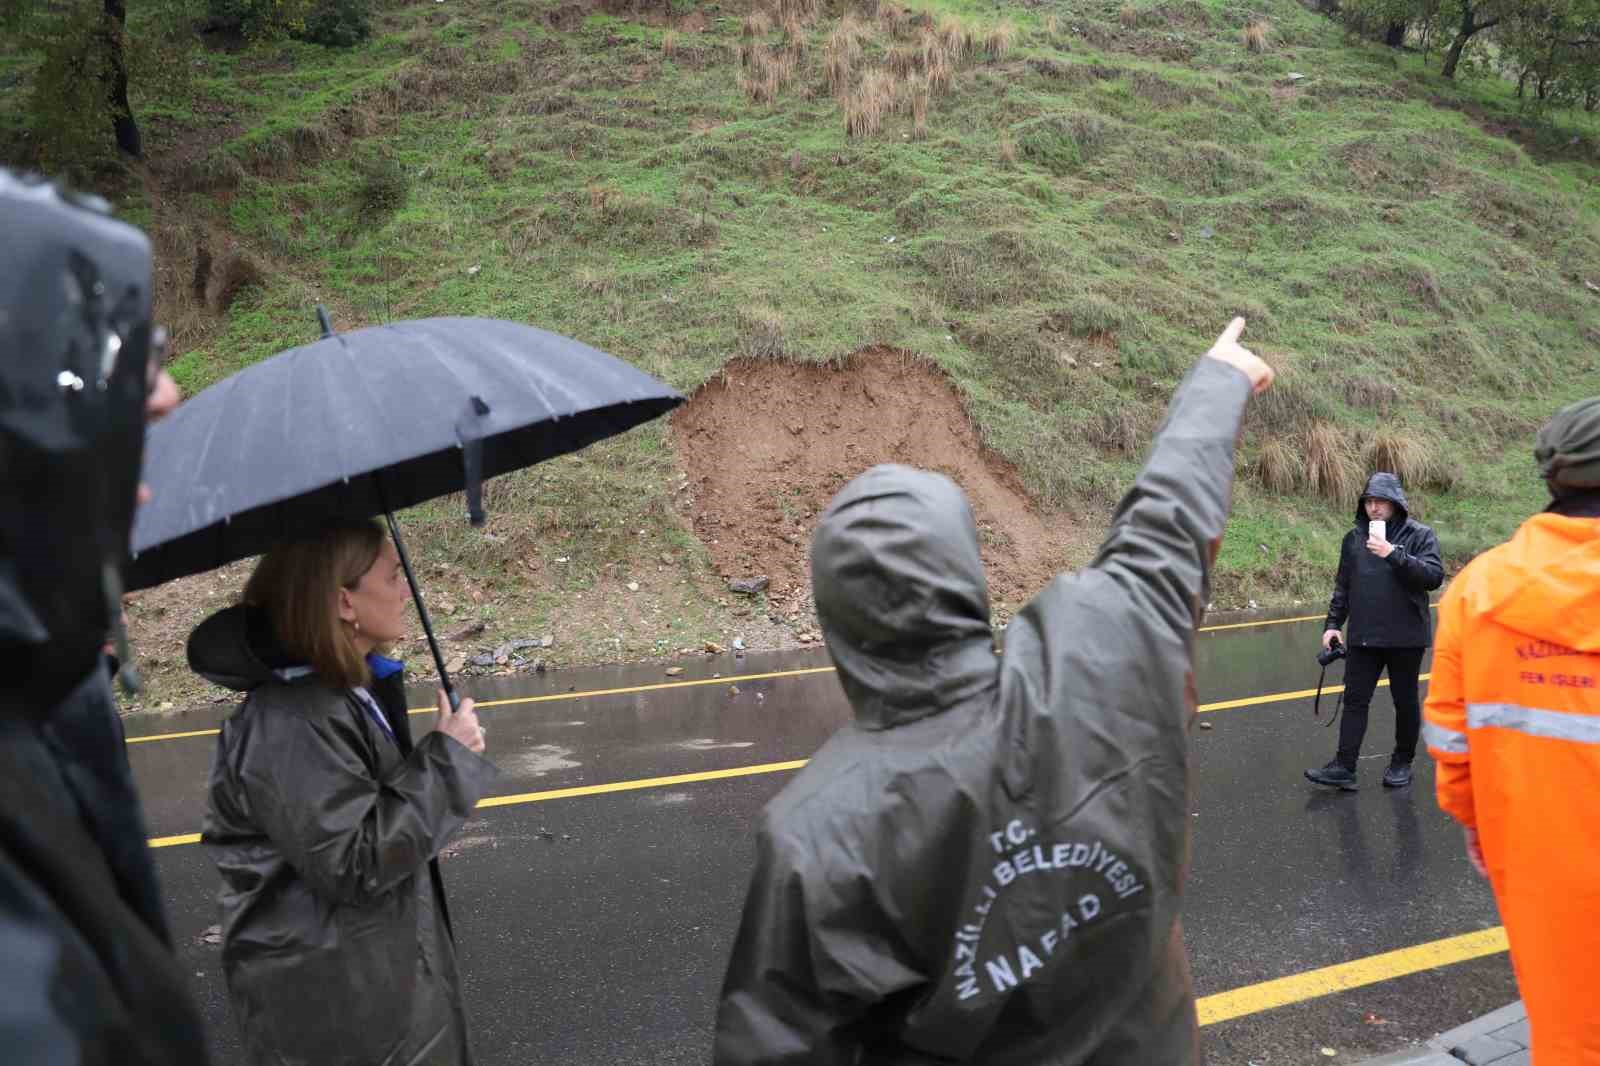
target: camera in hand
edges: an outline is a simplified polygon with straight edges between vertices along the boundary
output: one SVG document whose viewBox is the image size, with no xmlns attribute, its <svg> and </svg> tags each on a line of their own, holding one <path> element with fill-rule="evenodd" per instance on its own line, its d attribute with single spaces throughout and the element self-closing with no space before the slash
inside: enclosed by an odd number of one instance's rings
<svg viewBox="0 0 1600 1066">
<path fill-rule="evenodd" d="M 1329 646 L 1318 653 L 1317 660 L 1320 666 L 1325 668 L 1332 663 L 1345 657 L 1347 650 L 1338 636 L 1334 636 L 1330 642 Z"/>
</svg>

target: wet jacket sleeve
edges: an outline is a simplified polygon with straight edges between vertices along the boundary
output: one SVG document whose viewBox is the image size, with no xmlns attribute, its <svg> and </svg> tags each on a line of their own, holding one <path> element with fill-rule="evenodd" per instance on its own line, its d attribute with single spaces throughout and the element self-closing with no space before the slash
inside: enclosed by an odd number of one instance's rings
<svg viewBox="0 0 1600 1066">
<path fill-rule="evenodd" d="M 1446 593 L 1440 605 L 1439 624 L 1428 694 L 1424 710 L 1423 738 L 1436 763 L 1436 793 L 1440 808 L 1467 827 L 1476 828 L 1462 665 L 1463 601 L 1458 591 L 1462 585 L 1458 581 Z"/>
<path fill-rule="evenodd" d="M 1208 596 L 1210 568 L 1226 523 L 1231 497 L 1235 444 L 1251 387 L 1246 374 L 1217 360 L 1202 358 L 1176 393 L 1143 470 L 1119 506 L 1109 534 L 1090 568 L 1113 579 L 1127 595 L 1125 604 L 1143 626 L 1156 625 L 1168 635 L 1187 635 L 1198 622 Z"/>
<path fill-rule="evenodd" d="M 263 715 L 239 765 L 240 783 L 256 821 L 317 895 L 343 903 L 362 903 L 387 892 L 422 869 L 465 822 L 495 774 L 493 765 L 441 733 L 428 733 L 389 779 L 376 780 L 364 757 L 368 741 L 352 717 L 285 714 Z"/>
<path fill-rule="evenodd" d="M 759 833 L 756 867 L 720 999 L 713 1054 L 714 1066 L 841 1066 L 859 1061 L 861 1046 L 855 1027 L 881 999 L 922 979 L 899 959 L 903 953 L 874 931 L 892 927 L 879 915 L 863 912 L 868 902 L 829 884 L 820 862 L 776 844 L 766 830 Z"/>
<path fill-rule="evenodd" d="M 1423 527 L 1413 550 L 1398 546 L 1392 551 L 1387 560 L 1396 573 L 1401 583 L 1413 592 L 1431 592 L 1443 584 L 1443 567 L 1437 537 L 1431 528 Z"/>
<path fill-rule="evenodd" d="M 1334 587 L 1324 625 L 1324 630 L 1339 630 L 1348 618 L 1349 611 L 1350 559 L 1351 539 L 1358 534 L 1348 534 L 1341 542 L 1339 563 L 1335 578 Z"/>
</svg>

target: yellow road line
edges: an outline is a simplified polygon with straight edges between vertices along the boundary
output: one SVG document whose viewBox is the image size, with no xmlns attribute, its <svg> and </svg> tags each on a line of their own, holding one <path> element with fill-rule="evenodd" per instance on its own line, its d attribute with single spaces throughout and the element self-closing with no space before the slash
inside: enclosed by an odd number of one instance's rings
<svg viewBox="0 0 1600 1066">
<path fill-rule="evenodd" d="M 1317 621 L 1325 619 L 1326 614 L 1308 615 L 1277 619 L 1207 626 L 1202 627 L 1197 631 L 1201 633 L 1223 631 Z M 1429 608 L 1436 610 L 1439 605 L 1432 603 Z"/>
<path fill-rule="evenodd" d="M 639 779 L 486 798 L 477 804 L 478 808 L 516 805 L 617 792 L 662 787 L 706 781 L 795 770 L 805 765 L 808 760 L 801 759 L 788 761 L 643 779 Z"/>
<path fill-rule="evenodd" d="M 592 690 L 477 702 L 476 707 L 480 709 L 504 706 L 571 700 L 713 685 L 730 685 L 749 681 L 802 676 L 834 672 L 835 667 L 827 666 L 756 674 L 743 674 L 714 678 L 698 679 L 607 689 Z M 432 713 L 437 710 L 434 706 L 408 709 L 408 714 L 413 715 Z"/>
<path fill-rule="evenodd" d="M 567 700 L 573 700 L 711 685 L 732 685 L 741 682 L 811 675 L 834 672 L 831 666 L 746 675 L 730 675 L 726 677 L 662 683 L 650 685 L 484 701 L 476 704 L 479 709 Z M 1317 692 L 1314 688 L 1221 701 L 1199 705 L 1196 711 L 1207 712 L 1310 698 Z M 212 729 L 127 738 L 126 744 L 134 744 L 216 735 L 221 731 Z M 1344 685 L 1330 685 L 1323 688 L 1324 696 L 1344 692 Z M 433 712 L 434 707 L 407 709 L 410 716 Z M 1428 681 L 1432 674 L 1420 674 L 1419 681 Z M 1389 679 L 1378 681 L 1378 687 L 1389 686 Z"/>
<path fill-rule="evenodd" d="M 1305 689 L 1287 692 L 1228 700 L 1199 705 L 1196 710 L 1202 713 L 1249 706 L 1311 698 L 1316 695 L 1317 689 Z M 1324 696 L 1341 693 L 1345 690 L 1345 685 L 1324 685 L 1322 692 Z M 1431 680 L 1431 673 L 1419 674 L 1419 682 Z M 1390 686 L 1390 680 L 1385 678 L 1377 683 L 1378 687 Z"/>
<path fill-rule="evenodd" d="M 1270 626 L 1321 620 L 1325 618 L 1324 614 L 1308 616 L 1301 616 L 1279 619 L 1216 625 L 1200 627 L 1197 632 L 1204 633 Z"/>
<path fill-rule="evenodd" d="M 576 700 L 714 685 L 731 685 L 740 682 L 795 677 L 835 672 L 835 667 L 826 666 L 783 671 L 659 683 L 654 684 L 482 701 L 476 704 L 478 709 L 569 700 Z M 1314 695 L 1315 689 L 1292 692 L 1202 706 L 1201 711 L 1215 710 L 1297 699 Z M 126 738 L 127 745 L 218 735 L 220 729 L 207 729 Z M 1323 616 L 1302 616 L 1294 618 L 1235 624 L 1202 628 L 1200 632 L 1256 627 L 1314 620 Z M 433 712 L 435 707 L 408 708 L 408 715 L 421 715 Z M 1324 687 L 1324 693 L 1342 692 L 1342 686 Z"/>
<path fill-rule="evenodd" d="M 653 788 L 794 770 L 804 766 L 807 759 L 794 760 L 667 776 L 627 780 L 486 798 L 478 803 L 479 808 L 505 806 Z M 1199 705 L 1197 711 L 1206 712 L 1305 698 L 1314 694 L 1314 690 L 1295 691 Z M 150 847 L 165 847 L 196 843 L 201 839 L 197 833 L 151 839 Z M 1324 689 L 1325 693 L 1342 691 L 1343 686 L 1330 686 Z M 1420 679 L 1425 681 L 1430 675 L 1423 674 Z"/>
<path fill-rule="evenodd" d="M 1508 943 L 1504 928 L 1498 927 L 1442 939 L 1200 998 L 1197 1002 L 1200 1025 L 1210 1025 L 1448 965 L 1508 951 Z"/>
<path fill-rule="evenodd" d="M 644 685 L 482 701 L 476 703 L 477 709 L 560 701 L 575 700 L 713 685 L 732 685 L 742 682 L 802 676 L 834 672 L 835 667 L 828 666 L 753 674 L 735 674 L 717 678 L 696 679 Z M 128 744 L 146 743 L 194 737 L 219 735 L 220 729 L 210 729 L 126 738 Z M 435 707 L 408 708 L 408 715 L 421 715 L 435 712 Z"/>
<path fill-rule="evenodd" d="M 220 729 L 208 729 L 183 732 L 178 732 L 125 738 L 125 743 L 129 745 L 204 736 L 213 736 L 218 735 Z"/>
</svg>

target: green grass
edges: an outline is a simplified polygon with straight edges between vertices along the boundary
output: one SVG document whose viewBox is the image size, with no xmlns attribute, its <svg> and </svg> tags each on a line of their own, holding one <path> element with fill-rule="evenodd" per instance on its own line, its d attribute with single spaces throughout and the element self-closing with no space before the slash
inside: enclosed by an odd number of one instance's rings
<svg viewBox="0 0 1600 1066">
<path fill-rule="evenodd" d="M 1600 281 L 1600 126 L 1582 113 L 1523 114 L 1503 82 L 1445 82 L 1418 57 L 1346 40 L 1339 27 L 1287 0 L 1141 3 L 1137 29 L 1119 24 L 1120 3 L 1069 0 L 1025 8 L 955 0 L 913 8 L 967 18 L 981 44 L 932 100 L 924 138 L 897 112 L 875 136 L 852 140 L 820 70 L 827 19 L 813 28 L 800 70 L 771 105 L 752 104 L 739 90 L 735 10 L 711 13 L 706 33 L 679 31 L 669 59 L 659 26 L 592 13 L 565 31 L 544 20 L 556 3 L 485 2 L 397 6 L 379 17 L 373 42 L 348 52 L 287 43 L 205 58 L 192 101 L 161 104 L 155 138 L 159 152 L 199 138 L 236 164 L 227 194 L 173 192 L 177 205 L 236 236 L 266 266 L 266 285 L 248 294 L 172 369 L 190 392 L 315 333 L 314 302 L 328 303 L 342 327 L 428 314 L 484 314 L 522 320 L 584 339 L 690 391 L 740 351 L 827 362 L 876 342 L 919 351 L 949 373 L 988 444 L 1015 463 L 1040 504 L 1097 523 L 1132 475 L 1172 386 L 1233 313 L 1251 318 L 1245 338 L 1284 371 L 1279 394 L 1250 419 L 1234 519 L 1219 565 L 1217 606 L 1322 596 L 1353 502 L 1267 495 L 1247 472 L 1265 433 L 1293 439 L 1316 418 L 1337 426 L 1356 447 L 1381 429 L 1421 438 L 1457 475 L 1454 489 L 1421 491 L 1419 507 L 1456 562 L 1503 537 L 1544 500 L 1530 461 L 1532 431 L 1556 407 L 1596 390 L 1600 303 L 1583 280 Z M 669 439 L 653 429 L 525 477 L 539 489 L 510 503 L 558 543 L 617 566 L 639 550 L 683 556 Z M 403 194 L 377 211 L 367 205 L 373 160 L 404 173 Z M 1005 63 L 981 56 L 982 31 L 1006 16 L 1020 31 Z M 437 538 L 474 565 L 497 566 L 496 548 L 473 548 L 440 520 Z M 1262 15 L 1273 25 L 1265 54 L 1246 53 L 1239 28 Z M 598 535 L 587 518 L 598 505 L 609 517 Z M 890 43 L 882 33 L 864 51 L 880 58 Z M 571 574 L 540 594 L 578 588 Z M 1513 126 L 1521 142 L 1485 130 Z"/>
</svg>

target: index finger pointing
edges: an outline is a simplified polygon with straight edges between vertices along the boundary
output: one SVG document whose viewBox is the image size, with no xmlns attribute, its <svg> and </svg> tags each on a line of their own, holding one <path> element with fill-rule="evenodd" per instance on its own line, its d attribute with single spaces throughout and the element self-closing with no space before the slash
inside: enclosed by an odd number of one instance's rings
<svg viewBox="0 0 1600 1066">
<path fill-rule="evenodd" d="M 1230 343 L 1236 343 L 1244 330 L 1246 323 L 1245 317 L 1239 316 L 1232 319 L 1221 335 L 1220 341 Z"/>
</svg>

